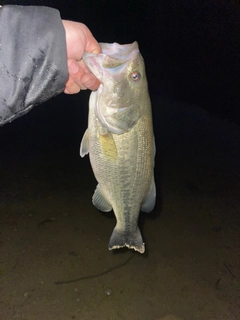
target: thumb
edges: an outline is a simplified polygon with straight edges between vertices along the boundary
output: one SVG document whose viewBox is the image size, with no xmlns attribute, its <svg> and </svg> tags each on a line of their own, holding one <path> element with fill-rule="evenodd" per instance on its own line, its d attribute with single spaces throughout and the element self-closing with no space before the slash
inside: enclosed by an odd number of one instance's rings
<svg viewBox="0 0 240 320">
<path fill-rule="evenodd" d="M 91 53 L 97 54 L 101 53 L 101 48 L 99 44 L 92 34 L 90 30 L 86 27 L 85 33 L 86 37 L 86 44 L 85 51 Z"/>
</svg>

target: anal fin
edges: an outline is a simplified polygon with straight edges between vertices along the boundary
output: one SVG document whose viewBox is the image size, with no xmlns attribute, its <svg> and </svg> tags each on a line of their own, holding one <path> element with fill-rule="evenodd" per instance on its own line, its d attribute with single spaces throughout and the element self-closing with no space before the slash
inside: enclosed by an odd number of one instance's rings
<svg viewBox="0 0 240 320">
<path fill-rule="evenodd" d="M 100 189 L 99 183 L 93 195 L 92 200 L 93 203 L 96 208 L 104 212 L 108 212 L 112 210 L 112 206 L 111 205 L 105 198 Z"/>
<path fill-rule="evenodd" d="M 155 205 L 156 199 L 156 188 L 154 178 L 154 176 L 153 175 L 150 187 L 147 195 L 144 201 L 141 206 L 141 211 L 146 212 L 148 212 L 147 213 L 152 211 Z"/>
</svg>

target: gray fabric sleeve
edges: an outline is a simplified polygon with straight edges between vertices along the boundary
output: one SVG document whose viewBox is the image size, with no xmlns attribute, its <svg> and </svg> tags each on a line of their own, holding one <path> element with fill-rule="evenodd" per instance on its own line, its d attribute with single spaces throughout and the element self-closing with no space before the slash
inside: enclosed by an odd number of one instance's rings
<svg viewBox="0 0 240 320">
<path fill-rule="evenodd" d="M 68 78 L 65 31 L 58 10 L 52 8 L 37 6 L 21 6 L 7 5 L 0 8 L 0 125 L 11 121 L 29 111 L 33 106 L 41 103 L 58 94 L 63 91 Z"/>
</svg>

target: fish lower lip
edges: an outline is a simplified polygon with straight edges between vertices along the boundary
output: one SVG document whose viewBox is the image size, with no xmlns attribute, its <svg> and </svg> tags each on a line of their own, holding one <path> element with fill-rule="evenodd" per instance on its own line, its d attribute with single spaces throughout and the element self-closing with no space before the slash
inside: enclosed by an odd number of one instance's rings
<svg viewBox="0 0 240 320">
<path fill-rule="evenodd" d="M 127 106 L 123 106 L 119 108 L 121 109 L 119 110 L 124 110 L 128 108 Z"/>
<path fill-rule="evenodd" d="M 129 105 L 123 105 L 115 104 L 111 104 L 111 102 L 108 103 L 108 107 L 110 107 L 112 109 L 117 110 L 121 109 L 120 110 L 124 109 L 129 108 Z"/>
<path fill-rule="evenodd" d="M 128 106 L 124 105 L 122 106 L 108 106 L 112 109 L 112 113 L 110 114 L 103 115 L 105 116 L 103 117 L 108 117 L 112 116 L 113 113 L 114 114 L 118 112 L 122 112 L 131 107 L 132 106 Z"/>
<path fill-rule="evenodd" d="M 120 106 L 119 109 L 120 113 L 121 112 L 127 109 L 128 108 L 130 107 L 128 106 Z"/>
</svg>

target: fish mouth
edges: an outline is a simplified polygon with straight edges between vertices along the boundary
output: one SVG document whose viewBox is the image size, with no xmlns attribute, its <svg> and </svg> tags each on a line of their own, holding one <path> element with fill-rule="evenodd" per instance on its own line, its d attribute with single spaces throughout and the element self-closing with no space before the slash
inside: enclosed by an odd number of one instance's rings
<svg viewBox="0 0 240 320">
<path fill-rule="evenodd" d="M 139 54 L 139 49 L 138 44 L 136 41 L 130 44 L 121 45 L 117 43 L 108 44 L 106 43 L 99 43 L 102 49 L 102 53 L 96 54 L 85 52 L 84 53 L 82 58 L 84 62 L 89 69 L 101 82 L 105 75 L 114 75 L 114 77 L 119 78 L 126 68 L 129 62 L 134 60 Z"/>
</svg>

